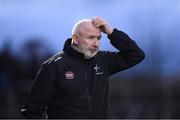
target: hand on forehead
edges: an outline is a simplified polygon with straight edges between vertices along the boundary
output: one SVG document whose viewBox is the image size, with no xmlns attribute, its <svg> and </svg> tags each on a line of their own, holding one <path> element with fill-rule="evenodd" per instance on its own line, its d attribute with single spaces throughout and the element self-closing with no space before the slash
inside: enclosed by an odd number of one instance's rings
<svg viewBox="0 0 180 120">
<path fill-rule="evenodd" d="M 104 19 L 99 17 L 95 17 L 92 19 L 92 23 L 94 26 L 99 28 L 100 26 L 104 25 Z"/>
<path fill-rule="evenodd" d="M 90 22 L 85 22 L 85 24 L 83 26 L 84 30 L 91 31 L 101 32 L 100 28 L 95 26 L 93 22 L 92 21 Z"/>
</svg>

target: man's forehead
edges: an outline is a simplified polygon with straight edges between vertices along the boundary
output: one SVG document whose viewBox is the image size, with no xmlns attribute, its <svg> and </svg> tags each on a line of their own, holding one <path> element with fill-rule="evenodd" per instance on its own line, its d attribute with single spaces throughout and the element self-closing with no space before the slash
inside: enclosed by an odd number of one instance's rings
<svg viewBox="0 0 180 120">
<path fill-rule="evenodd" d="M 88 34 L 95 35 L 93 34 L 97 35 L 101 35 L 101 33 L 100 29 L 96 27 L 90 22 L 87 22 L 83 24 L 82 29 L 82 33 L 84 30 L 85 34 Z"/>
</svg>

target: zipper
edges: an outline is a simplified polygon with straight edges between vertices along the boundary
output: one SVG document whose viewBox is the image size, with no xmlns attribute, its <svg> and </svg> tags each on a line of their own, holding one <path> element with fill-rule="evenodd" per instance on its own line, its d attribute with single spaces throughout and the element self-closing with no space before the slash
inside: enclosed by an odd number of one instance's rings
<svg viewBox="0 0 180 120">
<path fill-rule="evenodd" d="M 91 95 L 89 89 L 88 82 L 87 69 L 87 65 L 85 63 L 85 90 L 88 97 L 88 102 L 89 108 L 88 106 L 89 110 L 89 115 L 92 116 L 92 112 L 91 101 Z"/>
</svg>

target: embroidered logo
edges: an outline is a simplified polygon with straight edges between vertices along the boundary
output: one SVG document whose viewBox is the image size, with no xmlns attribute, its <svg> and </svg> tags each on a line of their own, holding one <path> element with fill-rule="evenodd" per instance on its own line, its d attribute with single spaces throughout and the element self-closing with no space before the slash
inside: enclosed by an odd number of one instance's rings
<svg viewBox="0 0 180 120">
<path fill-rule="evenodd" d="M 97 66 L 97 63 L 96 66 L 94 68 L 96 72 L 96 76 L 97 75 L 103 74 L 103 72 L 97 71 L 101 68 Z"/>
<path fill-rule="evenodd" d="M 74 73 L 71 71 L 67 71 L 65 74 L 66 79 L 70 80 L 74 79 Z"/>
</svg>

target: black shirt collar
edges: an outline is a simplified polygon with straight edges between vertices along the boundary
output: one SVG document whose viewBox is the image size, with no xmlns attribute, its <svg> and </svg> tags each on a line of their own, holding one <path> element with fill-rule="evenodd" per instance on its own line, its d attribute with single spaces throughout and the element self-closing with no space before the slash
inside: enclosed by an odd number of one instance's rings
<svg viewBox="0 0 180 120">
<path fill-rule="evenodd" d="M 72 49 L 71 44 L 72 38 L 68 38 L 65 42 L 64 46 L 63 51 L 71 56 L 84 59 L 84 54 L 81 53 L 77 51 L 73 48 Z"/>
</svg>

